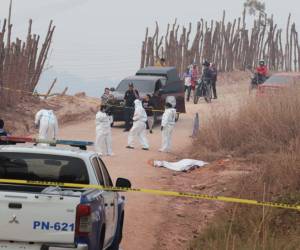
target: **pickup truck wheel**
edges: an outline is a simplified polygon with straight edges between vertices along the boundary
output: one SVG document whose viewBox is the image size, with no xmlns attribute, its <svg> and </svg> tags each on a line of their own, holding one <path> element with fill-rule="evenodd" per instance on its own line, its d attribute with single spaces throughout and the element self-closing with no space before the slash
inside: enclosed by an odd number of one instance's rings
<svg viewBox="0 0 300 250">
<path fill-rule="evenodd" d="M 122 214 L 122 216 L 117 226 L 117 227 L 114 239 L 111 245 L 107 250 L 119 250 L 119 246 L 121 242 L 122 238 L 123 228 L 124 214 Z"/>
</svg>

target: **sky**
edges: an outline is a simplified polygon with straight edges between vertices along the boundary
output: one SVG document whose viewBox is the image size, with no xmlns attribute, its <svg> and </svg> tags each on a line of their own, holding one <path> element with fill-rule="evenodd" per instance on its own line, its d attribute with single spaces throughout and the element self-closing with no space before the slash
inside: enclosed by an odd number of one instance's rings
<svg viewBox="0 0 300 250">
<path fill-rule="evenodd" d="M 92 95 L 107 86 L 114 85 L 123 78 L 134 74 L 139 67 L 140 59 L 141 44 L 145 34 L 145 30 L 147 26 L 153 32 L 157 20 L 163 31 L 168 23 L 172 23 L 177 18 L 179 24 L 187 25 L 190 21 L 194 24 L 202 18 L 208 20 L 221 18 L 224 9 L 227 14 L 226 20 L 231 20 L 241 15 L 244 0 L 150 0 L 51 0 L 13 0 L 13 14 L 12 18 L 13 28 L 13 35 L 19 37 L 24 40 L 27 31 L 29 18 L 33 18 L 33 32 L 39 34 L 44 38 L 50 19 L 56 25 L 50 57 L 47 67 L 51 66 L 44 74 L 40 82 L 41 91 L 48 87 L 54 78 L 58 77 L 57 91 L 67 86 L 74 92 L 85 90 Z M 287 0 L 283 1 L 273 0 L 266 0 L 267 13 L 274 13 L 275 20 L 281 27 L 285 27 L 288 14 L 292 13 L 293 21 L 300 24 L 300 16 L 296 14 L 300 6 L 300 2 L 296 0 Z M 7 16 L 8 12 L 9 0 L 0 0 L 0 22 Z"/>
</svg>

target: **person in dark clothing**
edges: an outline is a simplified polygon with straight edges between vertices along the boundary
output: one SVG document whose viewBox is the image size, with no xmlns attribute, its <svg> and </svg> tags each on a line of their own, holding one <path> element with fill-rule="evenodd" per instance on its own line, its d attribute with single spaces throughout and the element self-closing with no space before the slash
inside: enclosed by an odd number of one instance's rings
<svg viewBox="0 0 300 250">
<path fill-rule="evenodd" d="M 7 136 L 8 134 L 4 129 L 4 122 L 1 118 L 0 121 L 0 136 Z"/>
<path fill-rule="evenodd" d="M 108 101 L 110 97 L 110 89 L 106 87 L 102 96 L 101 97 L 101 104 L 103 105 L 107 104 Z"/>
<path fill-rule="evenodd" d="M 211 72 L 212 80 L 211 79 L 213 93 L 214 97 L 214 99 L 217 99 L 217 96 L 216 85 L 218 72 L 215 64 L 213 63 L 211 63 L 211 67 L 210 68 Z"/>
<path fill-rule="evenodd" d="M 153 98 L 148 94 L 144 99 L 142 103 L 147 115 L 147 128 L 148 128 L 150 133 L 152 134 L 153 133 L 152 128 L 153 130 L 154 120 L 154 116 L 153 112 L 154 104 Z"/>
<path fill-rule="evenodd" d="M 206 80 L 211 81 L 212 79 L 212 72 L 210 68 L 210 63 L 207 61 L 206 60 L 203 64 L 203 69 L 202 80 Z"/>
<path fill-rule="evenodd" d="M 124 132 L 125 132 L 129 131 L 132 125 L 132 118 L 134 111 L 134 101 L 137 99 L 139 99 L 139 95 L 138 91 L 134 88 L 133 82 L 129 84 L 129 88 L 126 92 L 124 98 L 125 102 L 124 115 L 125 123 L 125 127 Z"/>
<path fill-rule="evenodd" d="M 4 122 L 1 118 L 0 121 L 0 137 L 3 136 L 8 136 L 9 134 L 5 131 L 4 126 Z M 1 141 L 0 139 L 0 145 L 5 145 L 10 143 L 3 141 Z"/>
</svg>

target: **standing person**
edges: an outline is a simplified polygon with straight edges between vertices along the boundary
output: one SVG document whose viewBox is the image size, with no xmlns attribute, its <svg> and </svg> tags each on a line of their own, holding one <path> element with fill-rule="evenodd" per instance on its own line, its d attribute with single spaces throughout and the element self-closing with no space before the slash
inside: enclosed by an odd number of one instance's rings
<svg viewBox="0 0 300 250">
<path fill-rule="evenodd" d="M 39 139 L 50 140 L 54 140 L 57 138 L 58 130 L 58 124 L 57 119 L 53 111 L 51 110 L 42 109 L 36 114 L 35 119 L 35 124 L 36 128 L 39 128 Z"/>
<path fill-rule="evenodd" d="M 149 131 L 152 135 L 153 131 L 151 130 L 153 129 L 154 121 L 154 117 L 153 110 L 154 106 L 153 97 L 152 99 L 151 95 L 147 94 L 143 101 L 143 108 L 145 109 L 147 116 L 147 120 Z"/>
<path fill-rule="evenodd" d="M 162 56 L 162 58 L 158 58 L 160 59 L 156 61 L 155 66 L 158 67 L 165 67 L 165 60 Z"/>
<path fill-rule="evenodd" d="M 104 93 L 101 97 L 101 105 L 107 105 L 110 98 L 111 98 L 110 89 L 106 87 L 104 91 Z M 109 117 L 112 121 L 111 126 L 113 126 L 113 116 L 111 115 L 109 115 Z"/>
<path fill-rule="evenodd" d="M 196 64 L 193 64 L 191 71 L 191 89 L 193 92 L 193 96 L 195 93 L 195 91 L 198 79 L 199 78 L 199 74 L 198 69 Z"/>
<path fill-rule="evenodd" d="M 8 136 L 8 134 L 5 130 L 4 127 L 5 124 L 3 120 L 1 118 L 0 121 L 0 136 Z"/>
<path fill-rule="evenodd" d="M 191 87 L 192 89 L 191 82 L 191 75 L 189 67 L 188 69 L 187 67 L 186 71 L 183 76 L 184 80 L 185 88 L 185 94 L 187 91 L 187 101 L 189 101 L 191 92 Z"/>
<path fill-rule="evenodd" d="M 132 149 L 134 149 L 134 137 L 138 137 L 139 140 L 143 150 L 149 150 L 149 146 L 148 141 L 146 137 L 146 129 L 147 115 L 145 110 L 142 105 L 142 102 L 139 100 L 134 100 L 135 110 L 133 118 L 133 125 L 129 133 L 128 140 L 128 144 L 127 148 Z"/>
<path fill-rule="evenodd" d="M 110 89 L 106 87 L 102 96 L 101 97 L 101 103 L 102 105 L 106 105 L 109 99 L 110 95 Z"/>
<path fill-rule="evenodd" d="M 203 65 L 202 63 L 203 67 L 202 80 L 205 81 L 211 81 L 212 79 L 212 72 L 210 68 L 210 63 L 208 61 L 204 61 Z"/>
<path fill-rule="evenodd" d="M 96 115 L 96 139 L 95 148 L 98 153 L 102 156 L 111 156 L 113 155 L 112 148 L 111 124 L 112 122 L 109 115 L 107 113 L 107 109 L 106 105 L 101 105 L 99 110 Z"/>
<path fill-rule="evenodd" d="M 0 137 L 3 136 L 10 136 L 10 134 L 6 131 L 4 127 L 5 125 L 4 120 L 0 119 Z M 2 141 L 0 140 L 0 145 L 7 145 L 11 143 L 4 141 Z"/>
<path fill-rule="evenodd" d="M 159 151 L 162 152 L 170 152 L 171 148 L 171 139 L 175 124 L 176 114 L 176 109 L 172 107 L 172 104 L 168 103 L 166 103 L 165 107 L 165 111 L 163 115 L 161 124 L 162 136 L 162 145 Z"/>
<path fill-rule="evenodd" d="M 210 66 L 212 81 L 211 79 L 212 87 L 213 91 L 214 99 L 217 99 L 217 96 L 216 85 L 218 72 L 215 64 L 213 63 L 211 63 L 211 68 Z"/>
<path fill-rule="evenodd" d="M 137 99 L 139 99 L 139 94 L 137 90 L 134 87 L 133 83 L 130 83 L 129 86 L 128 90 L 126 92 L 124 97 L 125 103 L 124 113 L 125 123 L 125 127 L 124 132 L 130 131 L 132 118 L 134 107 L 134 101 Z"/>
</svg>

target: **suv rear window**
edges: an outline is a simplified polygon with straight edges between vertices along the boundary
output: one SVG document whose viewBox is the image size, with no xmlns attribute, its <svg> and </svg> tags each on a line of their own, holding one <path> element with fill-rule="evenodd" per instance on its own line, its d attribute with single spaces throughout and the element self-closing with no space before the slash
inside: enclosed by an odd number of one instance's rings
<svg viewBox="0 0 300 250">
<path fill-rule="evenodd" d="M 128 85 L 133 82 L 135 89 L 142 93 L 153 93 L 155 88 L 155 84 L 156 82 L 152 80 L 130 80 L 126 79 L 122 81 L 121 81 L 116 90 L 122 93 L 125 93 L 128 89 Z"/>
<path fill-rule="evenodd" d="M 0 178 L 5 179 L 27 180 L 40 181 L 63 182 L 70 183 L 89 184 L 89 179 L 87 170 L 84 161 L 78 158 L 63 156 L 40 154 L 14 153 L 0 153 Z"/>
</svg>

